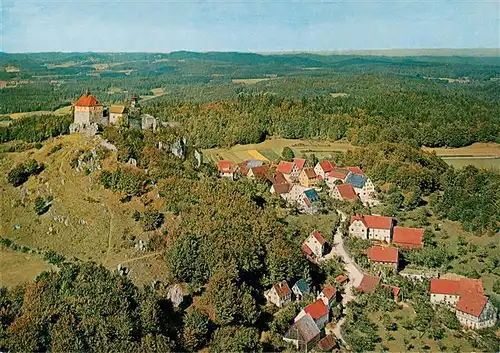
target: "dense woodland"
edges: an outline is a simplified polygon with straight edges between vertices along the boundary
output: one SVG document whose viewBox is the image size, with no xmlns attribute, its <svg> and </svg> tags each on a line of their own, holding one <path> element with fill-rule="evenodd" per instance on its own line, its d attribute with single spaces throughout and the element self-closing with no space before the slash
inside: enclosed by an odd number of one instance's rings
<svg viewBox="0 0 500 353">
<path fill-rule="evenodd" d="M 165 286 L 137 288 L 126 278 L 92 263 L 58 261 L 59 271 L 42 273 L 34 282 L 0 292 L 0 351 L 134 351 L 141 352 L 196 351 L 206 347 L 213 351 L 281 351 L 289 349 L 281 338 L 300 309 L 314 298 L 307 297 L 280 310 L 265 305 L 263 292 L 276 282 L 285 279 L 291 284 L 303 277 L 316 292 L 344 271 L 342 262 L 336 258 L 320 266 L 311 263 L 301 254 L 300 245 L 311 230 L 294 220 L 296 210 L 286 210 L 281 199 L 270 194 L 268 183 L 241 179 L 233 182 L 217 178 L 215 166 L 208 162 L 199 167 L 193 162 L 193 149 L 261 141 L 270 135 L 288 138 L 335 139 L 343 138 L 362 148 L 331 156 L 338 165 L 359 165 L 376 184 L 382 203 L 377 212 L 397 218 L 406 225 L 425 227 L 425 249 L 401 252 L 404 266 L 422 266 L 477 278 L 487 278 L 494 283 L 488 294 L 495 307 L 500 308 L 500 258 L 496 241 L 500 227 L 500 173 L 469 167 L 457 171 L 436 156 L 421 151 L 419 146 L 462 146 L 478 141 L 500 141 L 498 83 L 488 80 L 499 71 L 492 58 L 387 58 L 355 58 L 306 55 L 275 57 L 250 54 L 176 53 L 145 58 L 137 54 L 93 54 L 93 61 L 84 54 L 49 55 L 52 64 L 74 61 L 91 72 L 93 64 L 105 59 L 123 69 L 151 70 L 148 78 L 135 73 L 123 78 L 95 78 L 78 75 L 79 82 L 58 97 L 58 87 L 46 86 L 48 101 L 55 106 L 91 82 L 100 93 L 120 84 L 130 84 L 129 89 L 178 88 L 174 96 L 167 95 L 144 103 L 144 110 L 165 120 L 182 122 L 180 127 L 163 129 L 156 133 L 112 127 L 103 128 L 102 136 L 117 146 L 117 167 L 92 172 L 103 187 L 119 194 L 123 203 L 156 189 L 165 206 L 159 211 L 145 204 L 147 211 L 130 214 L 151 235 L 149 247 L 162 252 L 171 277 L 160 280 L 161 284 L 184 283 L 188 295 L 178 310 L 166 299 Z M 493 329 L 473 333 L 461 331 L 453 314 L 446 310 L 433 310 L 428 301 L 428 283 L 413 284 L 389 272 L 383 282 L 400 287 L 415 316 L 396 320 L 401 310 L 386 291 L 358 295 L 357 302 L 351 302 L 343 332 L 353 351 L 381 350 L 394 334 L 405 334 L 405 350 L 429 350 L 428 346 L 415 343 L 421 338 L 436 343 L 441 351 L 460 351 L 460 346 L 443 346 L 445 337 L 470 341 L 474 349 L 487 352 L 495 350 L 499 343 Z M 0 129 L 1 142 L 26 144 L 26 148 L 68 131 L 70 117 L 45 116 L 20 119 Z M 35 76 L 50 76 L 54 70 L 40 64 L 47 61 L 46 53 L 28 56 L 3 54 L 2 58 Z M 349 215 L 370 211 L 359 204 L 324 201 L 322 212 L 331 219 L 331 229 L 323 235 L 329 241 L 339 222 L 335 208 L 340 208 Z M 43 169 L 43 165 L 31 159 L 8 172 L 8 182 L 17 187 Z M 441 220 L 458 221 L 462 228 L 486 240 L 480 245 L 454 234 L 446 234 L 438 227 Z M 24 108 L 13 92 L 29 86 L 0 89 L 2 113 Z M 277 72 L 285 77 L 248 86 L 232 85 L 226 77 L 256 77 Z M 161 140 L 166 146 L 184 136 L 189 140 L 185 159 L 175 158 L 169 151 L 156 148 Z M 371 270 L 364 251 L 369 244 L 346 239 L 347 246 L 362 267 Z M 452 84 L 422 78 L 429 75 L 458 77 L 470 76 L 471 84 Z M 201 81 L 218 72 L 226 72 L 219 82 Z M 297 67 L 320 67 L 304 76 Z M 179 74 L 181 65 L 188 66 L 194 76 Z M 169 74 L 151 68 L 173 66 Z M 137 168 L 124 165 L 132 158 L 137 161 Z M 329 97 L 334 92 L 348 93 L 346 97 Z M 143 64 L 122 64 L 135 58 Z M 339 307 L 333 308 L 333 317 L 339 317 Z M 194 82 L 179 82 L 181 76 Z"/>
</svg>

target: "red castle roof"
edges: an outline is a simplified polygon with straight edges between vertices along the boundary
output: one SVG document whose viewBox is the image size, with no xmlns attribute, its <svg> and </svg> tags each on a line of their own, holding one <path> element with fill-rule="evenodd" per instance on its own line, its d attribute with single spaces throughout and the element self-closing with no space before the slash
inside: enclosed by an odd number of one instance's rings
<svg viewBox="0 0 500 353">
<path fill-rule="evenodd" d="M 102 106 L 97 100 L 94 96 L 88 93 L 86 93 L 81 95 L 74 105 L 76 106 L 83 107 Z"/>
<path fill-rule="evenodd" d="M 367 250 L 367 252 L 368 258 L 372 261 L 379 262 L 398 263 L 398 250 L 397 248 L 381 247 L 372 247 Z"/>
<path fill-rule="evenodd" d="M 423 248 L 423 241 L 422 241 L 424 233 L 424 229 L 420 228 L 411 228 L 405 227 L 395 226 L 393 230 L 393 244 L 400 245 L 406 248 Z"/>
</svg>

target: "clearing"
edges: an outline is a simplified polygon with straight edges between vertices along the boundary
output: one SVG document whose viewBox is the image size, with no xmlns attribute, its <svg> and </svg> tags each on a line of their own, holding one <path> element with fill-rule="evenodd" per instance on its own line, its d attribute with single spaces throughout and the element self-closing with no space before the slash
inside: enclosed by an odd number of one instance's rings
<svg viewBox="0 0 500 353">
<path fill-rule="evenodd" d="M 248 159 L 256 159 L 257 152 L 266 159 L 272 161 L 279 160 L 284 147 L 290 147 L 294 152 L 297 157 L 303 154 L 314 154 L 319 158 L 325 158 L 337 152 L 343 152 L 355 148 L 350 143 L 338 141 L 323 141 L 309 140 L 285 139 L 275 138 L 256 144 L 240 145 L 236 145 L 230 148 L 215 148 L 202 150 L 208 160 L 216 161 L 222 159 L 227 159 L 237 163 L 241 162 Z"/>
<path fill-rule="evenodd" d="M 444 157 L 459 157 L 463 158 L 478 157 L 493 157 L 500 158 L 500 144 L 496 143 L 474 143 L 473 145 L 457 148 L 445 148 L 447 147 L 436 148 L 422 147 L 422 150 L 429 152 L 435 152 L 437 156 Z"/>
<path fill-rule="evenodd" d="M 232 79 L 232 83 L 237 84 L 245 84 L 249 85 L 258 83 L 264 81 L 270 80 L 273 78 L 249 78 L 245 79 Z"/>
<path fill-rule="evenodd" d="M 15 251 L 0 244 L 0 287 L 5 286 L 10 288 L 22 283 L 34 280 L 40 273 L 54 268 L 54 267 L 45 262 L 40 255 L 31 254 Z"/>
</svg>

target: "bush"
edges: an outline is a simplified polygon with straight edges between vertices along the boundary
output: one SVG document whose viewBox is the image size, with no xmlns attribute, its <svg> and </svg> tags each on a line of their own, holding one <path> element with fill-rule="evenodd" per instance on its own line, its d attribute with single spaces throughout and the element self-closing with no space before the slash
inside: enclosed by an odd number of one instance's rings
<svg viewBox="0 0 500 353">
<path fill-rule="evenodd" d="M 53 146 L 49 152 L 48 155 L 50 155 L 62 149 L 62 144 L 58 144 L 54 146 Z"/>
<path fill-rule="evenodd" d="M 58 254 L 54 251 L 50 250 L 44 254 L 44 260 L 50 263 L 55 265 L 59 265 L 63 263 L 66 260 L 64 256 L 60 254 Z"/>
<path fill-rule="evenodd" d="M 146 211 L 144 214 L 142 221 L 143 221 L 143 226 L 145 231 L 150 231 L 160 228 L 164 221 L 164 215 L 161 213 L 157 211 Z"/>
<path fill-rule="evenodd" d="M 39 164 L 34 160 L 30 160 L 24 163 L 19 164 L 12 169 L 8 174 L 8 182 L 16 187 L 22 184 L 28 180 L 29 176 L 33 175 L 38 174 L 44 169 L 44 164 Z"/>
<path fill-rule="evenodd" d="M 51 205 L 50 201 L 49 199 L 45 200 L 45 199 L 39 196 L 35 199 L 34 209 L 37 215 L 41 215 L 47 212 L 49 209 Z"/>
</svg>

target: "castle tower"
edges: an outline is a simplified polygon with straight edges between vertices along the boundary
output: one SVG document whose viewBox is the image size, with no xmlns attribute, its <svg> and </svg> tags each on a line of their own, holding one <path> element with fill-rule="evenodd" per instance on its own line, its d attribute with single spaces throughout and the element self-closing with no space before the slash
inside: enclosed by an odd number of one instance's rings
<svg viewBox="0 0 500 353">
<path fill-rule="evenodd" d="M 79 125 L 83 127 L 88 126 L 92 123 L 105 124 L 103 116 L 103 106 L 87 89 L 85 93 L 81 95 L 74 105 L 74 123 Z"/>
</svg>

